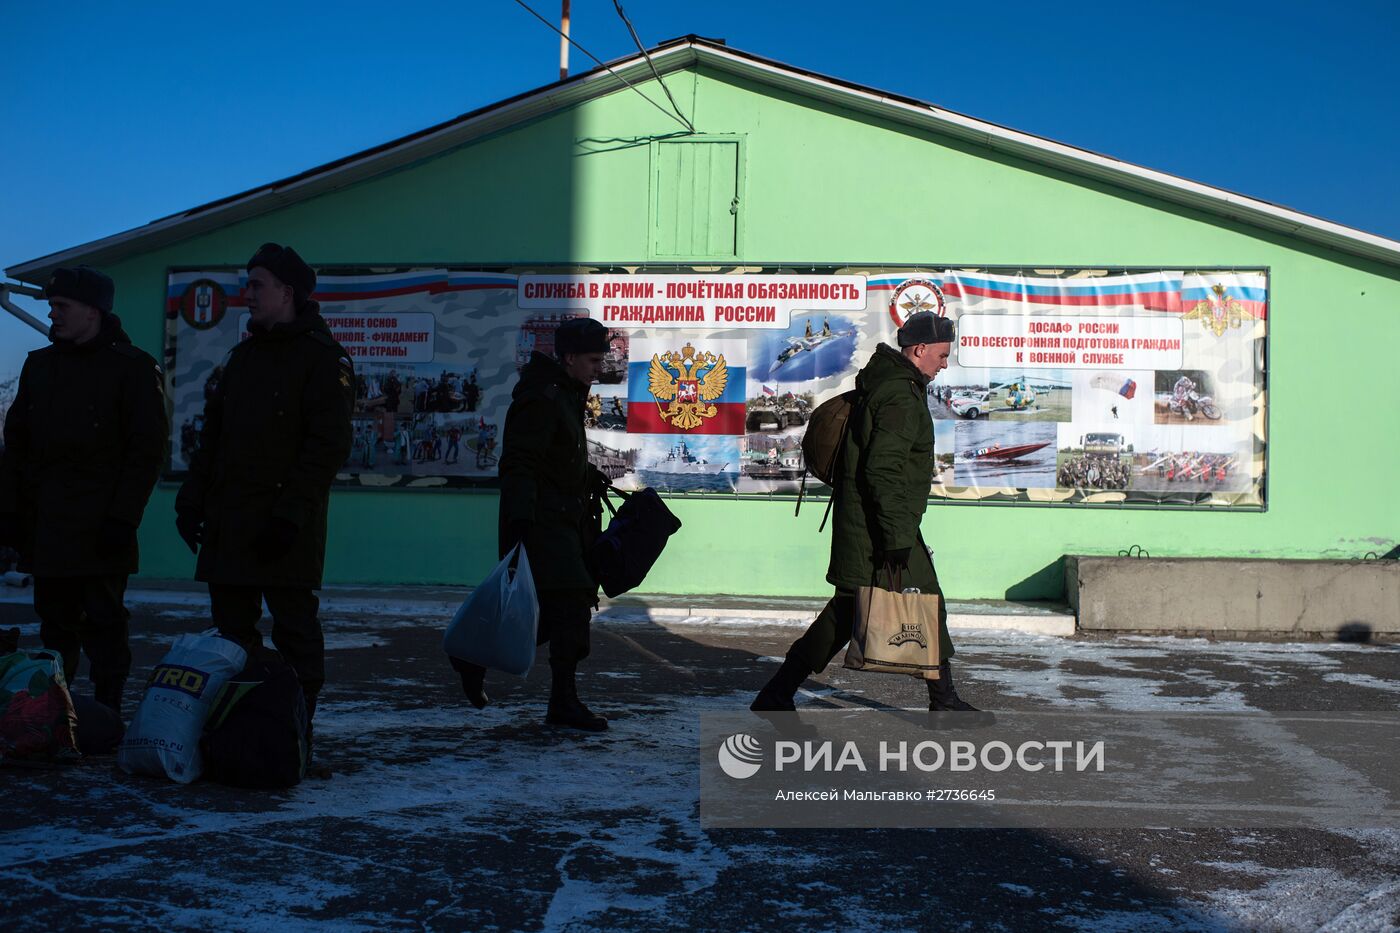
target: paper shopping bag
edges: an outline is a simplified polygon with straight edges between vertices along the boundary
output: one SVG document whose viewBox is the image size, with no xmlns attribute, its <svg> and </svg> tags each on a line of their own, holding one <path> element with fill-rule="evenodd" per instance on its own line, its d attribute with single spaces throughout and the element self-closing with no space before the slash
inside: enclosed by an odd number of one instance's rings
<svg viewBox="0 0 1400 933">
<path fill-rule="evenodd" d="M 857 588 L 856 618 L 851 641 L 846 651 L 844 667 L 855 670 L 906 674 L 927 679 L 937 679 L 940 662 L 939 616 L 940 596 L 916 591 L 902 592 L 877 586 Z"/>
</svg>

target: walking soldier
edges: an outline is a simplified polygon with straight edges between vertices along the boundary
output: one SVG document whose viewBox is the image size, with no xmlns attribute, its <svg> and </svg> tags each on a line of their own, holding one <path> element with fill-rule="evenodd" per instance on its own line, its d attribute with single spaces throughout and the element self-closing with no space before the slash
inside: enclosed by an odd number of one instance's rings
<svg viewBox="0 0 1400 933">
<path fill-rule="evenodd" d="M 929 312 L 912 315 L 898 331 L 899 351 L 882 343 L 856 378 L 859 399 L 841 453 L 833 489 L 833 532 L 827 580 L 836 588 L 835 594 L 804 634 L 790 648 L 782 665 L 750 706 L 755 711 L 792 711 L 794 694 L 809 674 L 822 671 L 850 640 L 854 625 L 856 589 L 886 579 L 886 572 L 898 571 L 905 586 L 918 588 L 922 593 L 942 595 L 933 563 L 920 532 L 934 468 L 933 427 L 926 399 L 927 384 L 947 366 L 956 330 L 952 321 Z M 931 710 L 974 710 L 954 692 L 949 658 L 955 652 L 946 627 L 946 607 L 940 602 L 939 622 L 940 658 L 939 679 L 926 681 Z"/>
<path fill-rule="evenodd" d="M 590 385 L 597 380 L 608 345 L 607 328 L 587 318 L 568 320 L 557 329 L 554 358 L 534 352 L 520 374 L 506 418 L 500 466 L 499 546 L 502 556 L 518 543 L 525 544 L 540 603 L 538 643 L 549 642 L 552 686 L 545 722 L 589 731 L 605 731 L 608 720 L 588 709 L 578 698 L 575 679 L 578 664 L 590 654 L 590 616 L 597 603 L 597 586 L 588 567 L 584 551 L 597 532 L 598 518 L 591 500 L 610 481 L 589 462 L 583 417 Z M 479 708 L 488 703 L 483 688 L 484 668 L 453 659 L 467 697 Z"/>
</svg>

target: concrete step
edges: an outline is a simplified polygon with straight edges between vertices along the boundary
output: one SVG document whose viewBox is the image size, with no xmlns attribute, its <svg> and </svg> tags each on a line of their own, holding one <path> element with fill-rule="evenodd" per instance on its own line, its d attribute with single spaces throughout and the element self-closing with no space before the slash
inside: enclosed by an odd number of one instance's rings
<svg viewBox="0 0 1400 933">
<path fill-rule="evenodd" d="M 1121 633 L 1173 633 L 1332 638 L 1356 641 L 1400 635 L 1400 561 L 1386 559 L 1350 560 L 1202 558 L 1151 558 L 1071 556 L 1065 560 L 1067 590 L 1082 630 Z"/>
</svg>

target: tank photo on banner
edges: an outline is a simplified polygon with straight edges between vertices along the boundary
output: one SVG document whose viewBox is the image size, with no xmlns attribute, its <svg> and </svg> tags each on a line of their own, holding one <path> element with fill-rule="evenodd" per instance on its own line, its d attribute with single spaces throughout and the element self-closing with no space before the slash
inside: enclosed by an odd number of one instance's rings
<svg viewBox="0 0 1400 933">
<path fill-rule="evenodd" d="M 930 496 L 952 500 L 1138 504 L 1260 509 L 1265 503 L 1267 271 L 1021 270 L 866 267 L 697 271 L 643 266 L 634 271 L 451 268 L 321 269 L 316 297 L 332 330 L 355 363 L 354 447 L 337 481 L 342 486 L 384 489 L 494 485 L 504 417 L 519 370 L 534 352 L 552 354 L 556 327 L 570 317 L 591 316 L 609 328 L 609 351 L 584 407 L 591 459 L 622 488 L 653 487 L 672 494 L 759 496 L 795 495 L 806 470 L 800 443 L 813 408 L 848 388 L 879 342 L 894 344 L 894 332 L 912 313 L 931 311 L 957 320 L 959 337 L 952 364 L 927 390 L 936 451 L 930 466 Z M 173 407 L 170 475 L 182 474 L 199 439 L 204 401 L 219 379 L 226 353 L 247 334 L 242 269 L 173 270 L 168 276 L 166 364 Z M 807 493 L 826 491 L 808 476 Z"/>
</svg>

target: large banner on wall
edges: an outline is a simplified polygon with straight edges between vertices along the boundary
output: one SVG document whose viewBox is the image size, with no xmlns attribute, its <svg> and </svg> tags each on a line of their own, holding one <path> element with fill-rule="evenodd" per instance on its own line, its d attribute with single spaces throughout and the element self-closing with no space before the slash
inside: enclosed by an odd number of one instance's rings
<svg viewBox="0 0 1400 933">
<path fill-rule="evenodd" d="M 895 331 L 910 314 L 926 310 L 955 318 L 960 334 L 952 364 L 927 390 L 936 450 L 929 495 L 954 500 L 1134 504 L 1256 509 L 1264 507 L 1268 277 L 1264 270 L 1063 270 L 1035 272 L 929 268 L 849 267 L 808 270 L 665 271 L 643 267 L 635 271 L 489 270 L 470 269 L 322 270 L 315 298 L 356 365 L 354 448 L 338 481 L 348 486 L 414 488 L 494 484 L 505 414 L 519 369 L 533 352 L 552 353 L 554 330 L 570 316 L 591 316 L 609 327 L 611 346 L 585 409 L 592 460 L 623 488 L 650 486 L 672 493 L 765 496 L 795 494 L 804 471 L 800 440 L 813 408 L 846 389 L 879 343 L 894 344 Z M 198 441 L 205 399 L 217 384 L 228 351 L 248 334 L 242 270 L 210 269 L 170 273 L 167 304 L 167 370 L 173 402 L 171 474 L 183 472 Z"/>
</svg>

